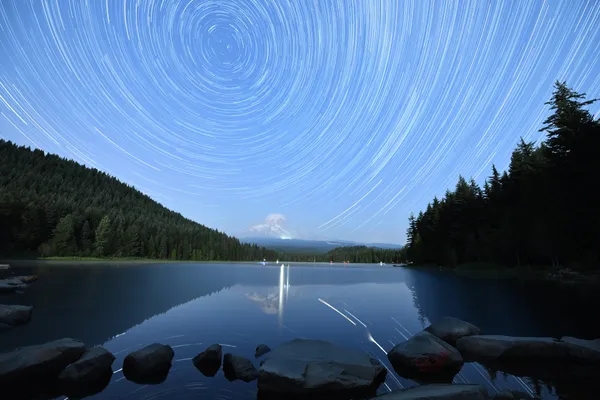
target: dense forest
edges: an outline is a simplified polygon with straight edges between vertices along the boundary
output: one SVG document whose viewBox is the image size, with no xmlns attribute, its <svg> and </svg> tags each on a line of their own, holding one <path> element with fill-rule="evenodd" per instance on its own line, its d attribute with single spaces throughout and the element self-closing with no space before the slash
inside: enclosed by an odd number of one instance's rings
<svg viewBox="0 0 600 400">
<path fill-rule="evenodd" d="M 250 244 L 242 244 L 237 239 L 189 220 L 179 214 L 169 210 L 137 190 L 98 170 L 85 167 L 72 161 L 0 140 L 0 257 L 64 256 L 103 257 L 137 257 L 179 260 L 251 260 L 274 259 L 278 257 L 278 253 Z"/>
<path fill-rule="evenodd" d="M 563 266 L 575 269 L 598 268 L 600 260 L 600 176 L 600 123 L 586 108 L 596 100 L 585 100 L 585 96 L 568 88 L 565 83 L 557 82 L 551 100 L 547 103 L 552 111 L 539 132 L 545 132 L 538 145 L 522 139 L 512 154 L 508 170 L 501 173 L 494 166 L 482 189 L 475 181 L 460 177 L 454 191 L 448 190 L 441 199 L 436 198 L 416 216 L 410 215 L 407 236 L 407 258 L 415 264 L 433 263 L 450 267 L 470 263 L 489 263 L 508 266 Z"/>
<path fill-rule="evenodd" d="M 344 262 L 357 263 L 377 263 L 381 262 L 388 263 L 399 263 L 405 259 L 404 249 L 388 249 L 364 246 L 346 246 L 336 248 L 324 254 L 309 254 L 279 253 L 280 260 L 303 262 L 328 262 L 332 261 L 336 263 Z"/>
</svg>

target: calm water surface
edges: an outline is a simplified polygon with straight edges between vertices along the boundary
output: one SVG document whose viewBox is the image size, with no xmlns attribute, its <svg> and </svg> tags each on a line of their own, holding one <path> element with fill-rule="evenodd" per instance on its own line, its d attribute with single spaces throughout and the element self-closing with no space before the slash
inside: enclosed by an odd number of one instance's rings
<svg viewBox="0 0 600 400">
<path fill-rule="evenodd" d="M 600 327 L 590 322 L 590 313 L 600 305 L 599 295 L 572 288 L 562 288 L 554 285 L 471 279 L 443 273 L 366 265 L 338 267 L 293 264 L 289 267 L 234 264 L 107 264 L 91 263 L 83 265 L 50 263 L 14 268 L 15 273 L 37 273 L 41 278 L 22 294 L 0 297 L 3 303 L 29 304 L 36 308 L 30 324 L 2 333 L 0 351 L 66 337 L 78 338 L 90 346 L 101 344 L 116 355 L 113 380 L 103 392 L 90 399 L 189 399 L 201 396 L 217 399 L 256 399 L 256 383 L 228 382 L 220 372 L 215 378 L 206 378 L 194 368 L 190 359 L 213 343 L 222 343 L 224 350 L 253 359 L 255 347 L 262 342 L 273 348 L 282 342 L 300 337 L 327 340 L 371 353 L 389 367 L 385 351 L 426 327 L 430 321 L 449 315 L 474 323 L 487 333 L 529 336 L 575 336 L 583 338 L 600 337 Z M 128 353 L 154 342 L 169 344 L 175 349 L 175 359 L 167 381 L 160 385 L 141 386 L 127 381 L 120 370 L 124 358 Z M 524 391 L 534 391 L 534 385 L 528 379 L 499 375 L 493 379 L 484 367 L 468 363 L 454 381 L 485 384 L 492 393 L 508 388 Z M 416 384 L 391 372 L 380 393 Z M 546 388 L 541 388 L 543 398 L 557 398 Z"/>
</svg>

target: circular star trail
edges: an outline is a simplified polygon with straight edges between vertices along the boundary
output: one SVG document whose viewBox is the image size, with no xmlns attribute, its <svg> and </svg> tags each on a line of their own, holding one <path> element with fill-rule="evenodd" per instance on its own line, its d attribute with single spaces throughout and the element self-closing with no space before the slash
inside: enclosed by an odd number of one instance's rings
<svg viewBox="0 0 600 400">
<path fill-rule="evenodd" d="M 480 181 L 488 175 L 493 162 L 503 169 L 518 138 L 542 139 L 537 131 L 548 111 L 545 105 L 555 80 L 563 80 L 576 89 L 600 98 L 600 2 L 568 0 L 506 2 L 502 1 L 373 0 L 369 1 L 201 0 L 65 0 L 58 1 L 12 0 L 0 4 L 0 137 L 56 153 L 111 173 L 185 215 L 226 231 L 261 219 L 270 212 L 281 212 L 307 230 L 341 238 L 401 241 L 408 216 L 454 184 L 459 173 Z"/>
</svg>

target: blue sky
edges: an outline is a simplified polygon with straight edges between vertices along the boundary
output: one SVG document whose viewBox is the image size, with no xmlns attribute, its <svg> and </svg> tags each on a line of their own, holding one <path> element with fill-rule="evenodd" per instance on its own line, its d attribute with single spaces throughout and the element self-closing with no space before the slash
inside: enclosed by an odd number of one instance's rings
<svg viewBox="0 0 600 400">
<path fill-rule="evenodd" d="M 537 131 L 548 114 L 547 105 L 555 79 L 563 80 L 592 97 L 600 97 L 600 1 L 505 1 L 289 0 L 169 1 L 81 0 L 46 2 L 34 0 L 10 0 L 0 3 L 0 137 L 67 157 L 110 173 L 193 220 L 234 235 L 274 214 L 283 214 L 287 230 L 297 237 L 404 243 L 408 214 L 423 209 L 430 200 L 455 184 L 459 173 L 482 182 L 489 174 L 493 163 L 503 170 L 520 135 L 530 140 L 543 138 Z"/>
</svg>

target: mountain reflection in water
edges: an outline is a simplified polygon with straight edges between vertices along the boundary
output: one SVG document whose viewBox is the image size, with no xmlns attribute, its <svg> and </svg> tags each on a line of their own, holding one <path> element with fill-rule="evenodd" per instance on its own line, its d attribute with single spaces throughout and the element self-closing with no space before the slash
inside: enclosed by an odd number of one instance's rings
<svg viewBox="0 0 600 400">
<path fill-rule="evenodd" d="M 256 399 L 256 383 L 227 382 L 220 371 L 215 378 L 205 378 L 192 366 L 191 359 L 211 343 L 222 343 L 225 351 L 253 359 L 256 346 L 262 342 L 273 348 L 282 342 L 298 337 L 327 340 L 340 345 L 368 352 L 390 367 L 385 354 L 397 343 L 405 340 L 421 330 L 432 320 L 451 315 L 478 325 L 486 333 L 528 336 L 574 336 L 584 338 L 600 337 L 597 326 L 589 323 L 588 310 L 595 310 L 600 303 L 597 294 L 549 285 L 503 281 L 474 280 L 435 272 L 373 266 L 332 267 L 325 265 L 262 266 L 234 264 L 87 264 L 78 266 L 43 263 L 19 268 L 15 273 L 37 273 L 41 278 L 21 295 L 2 296 L 2 303 L 32 304 L 35 308 L 32 321 L 28 325 L 3 333 L 0 345 L 3 351 L 19 346 L 39 343 L 63 337 L 75 337 L 90 345 L 103 345 L 116 355 L 113 379 L 106 390 L 93 398 L 98 399 L 196 398 L 203 395 L 213 398 Z M 166 383 L 155 386 L 139 386 L 125 380 L 120 369 L 124 358 L 128 353 L 154 342 L 169 344 L 175 349 L 174 364 Z M 488 369 L 471 362 L 455 377 L 455 382 L 481 383 L 493 394 L 506 388 L 532 393 L 536 391 L 536 384 L 527 379 L 495 373 L 494 366 Z M 551 377 L 537 384 L 543 398 L 557 398 L 545 384 L 556 385 L 564 393 L 576 391 L 576 398 L 584 400 L 590 385 L 579 382 L 575 389 Z M 380 392 L 412 386 L 414 382 L 390 373 Z"/>
</svg>

